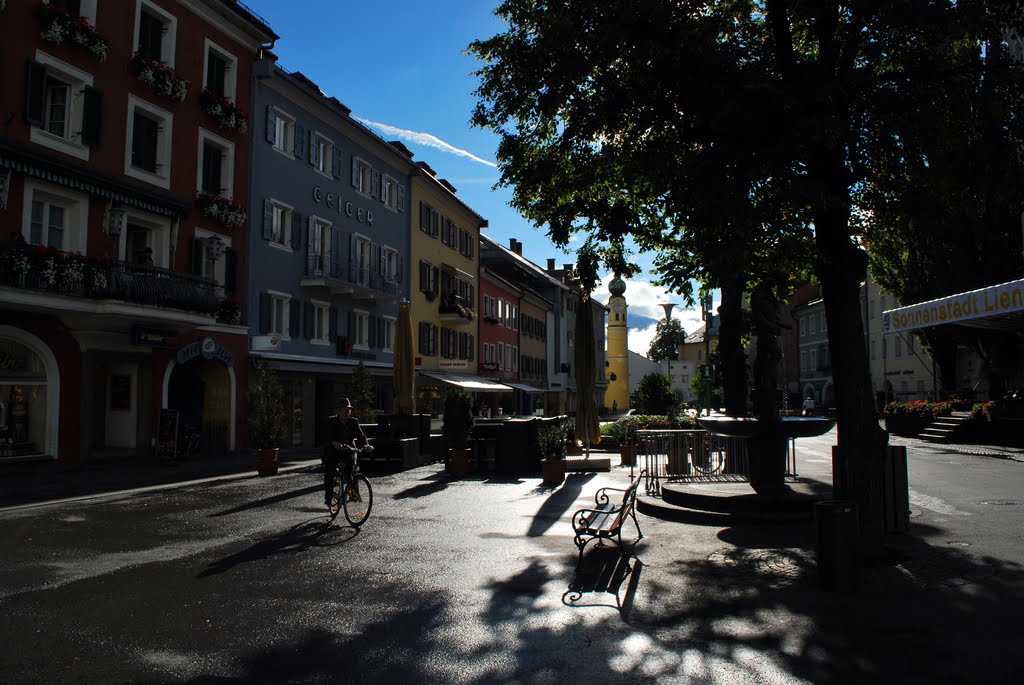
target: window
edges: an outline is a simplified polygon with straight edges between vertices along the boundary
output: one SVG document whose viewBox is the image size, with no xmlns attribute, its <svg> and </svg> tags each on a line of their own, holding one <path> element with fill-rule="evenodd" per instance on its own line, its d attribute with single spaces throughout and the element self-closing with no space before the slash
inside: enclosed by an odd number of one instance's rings
<svg viewBox="0 0 1024 685">
<path fill-rule="evenodd" d="M 35 61 L 29 61 L 26 82 L 26 118 L 32 126 L 29 139 L 33 142 L 57 150 L 83 160 L 89 160 L 90 147 L 99 143 L 102 106 L 102 94 L 92 87 L 93 80 L 91 75 L 41 52 L 37 52 Z"/>
<path fill-rule="evenodd" d="M 175 52 L 176 18 L 148 0 L 137 0 L 136 7 L 136 22 L 137 52 L 141 55 L 158 62 L 162 62 L 173 67 L 175 59 Z"/>
<path fill-rule="evenodd" d="M 360 310 L 354 310 L 352 317 L 352 329 L 350 332 L 354 346 L 361 348 L 368 349 L 369 345 L 369 316 L 368 312 Z"/>
<path fill-rule="evenodd" d="M 800 370 L 802 374 L 808 370 L 807 361 L 807 351 L 800 351 Z"/>
<path fill-rule="evenodd" d="M 200 128 L 199 135 L 199 151 L 198 186 L 201 191 L 213 195 L 231 197 L 233 196 L 234 144 Z"/>
<path fill-rule="evenodd" d="M 351 266 L 350 277 L 352 281 L 361 285 L 369 285 L 370 279 L 371 249 L 371 242 L 369 238 L 358 234 L 353 234 L 351 237 L 350 248 Z"/>
<path fill-rule="evenodd" d="M 519 370 L 519 349 L 517 345 L 513 345 L 511 349 L 513 351 L 511 352 L 512 370 L 514 372 Z"/>
<path fill-rule="evenodd" d="M 141 100 L 129 94 L 128 111 L 128 129 L 125 174 L 149 182 L 164 188 L 169 188 L 171 155 L 172 119 L 170 113 Z"/>
<path fill-rule="evenodd" d="M 315 343 L 321 343 L 325 344 L 329 343 L 330 333 L 330 305 L 324 302 L 312 301 L 309 310 L 310 320 L 310 338 Z"/>
<path fill-rule="evenodd" d="M 236 95 L 236 84 L 237 60 L 231 53 L 221 48 L 207 38 L 205 44 L 206 48 L 204 72 L 205 76 L 204 87 L 217 95 L 233 101 Z"/>
<path fill-rule="evenodd" d="M 897 358 L 901 357 L 903 352 L 902 347 L 902 337 L 898 335 L 895 339 L 895 351 L 894 356 Z"/>
<path fill-rule="evenodd" d="M 353 156 L 352 161 L 352 185 L 356 191 L 365 195 L 374 196 L 377 194 L 374 186 L 374 170 L 370 164 L 360 158 Z"/>
<path fill-rule="evenodd" d="M 290 336 L 289 324 L 290 320 L 290 296 L 278 294 L 271 294 L 271 308 L 270 333 L 278 335 L 287 340 Z"/>
<path fill-rule="evenodd" d="M 70 191 L 63 187 L 26 179 L 25 186 L 23 224 L 22 234 L 27 242 L 36 245 L 51 246 L 63 251 L 86 253 L 86 222 L 88 214 L 88 196 Z"/>
<path fill-rule="evenodd" d="M 437 340 L 438 328 L 427 322 L 420 322 L 418 328 L 418 350 L 420 354 L 428 356 L 436 356 L 437 352 Z"/>
<path fill-rule="evenodd" d="M 275 150 L 289 157 L 294 157 L 295 141 L 295 119 L 281 110 L 268 104 L 266 114 L 266 136 L 267 142 L 271 143 Z"/>
<path fill-rule="evenodd" d="M 816 312 L 808 317 L 808 334 L 816 334 L 816 326 L 817 316 Z"/>
<path fill-rule="evenodd" d="M 381 273 L 386 282 L 397 282 L 399 279 L 399 256 L 396 249 L 385 246 L 381 250 Z"/>
<path fill-rule="evenodd" d="M 505 370 L 504 344 L 498 342 L 497 347 L 497 363 L 500 370 Z"/>
<path fill-rule="evenodd" d="M 283 246 L 289 246 L 291 242 L 292 209 L 289 207 L 272 201 L 271 214 L 271 242 Z"/>
<path fill-rule="evenodd" d="M 426 202 L 420 201 L 420 229 L 432 237 L 437 238 L 439 232 L 440 214 Z"/>
<path fill-rule="evenodd" d="M 314 216 L 309 218 L 309 234 L 308 238 L 310 275 L 320 275 L 330 273 L 331 261 L 332 229 L 331 223 L 318 217 Z"/>
<path fill-rule="evenodd" d="M 227 259 L 226 254 L 231 245 L 230 238 L 197 228 L 195 235 L 193 247 L 193 272 L 200 276 L 215 281 L 219 286 L 223 287 L 226 281 L 227 272 Z"/>
<path fill-rule="evenodd" d="M 380 199 L 388 208 L 398 212 L 404 212 L 405 208 L 405 190 L 404 186 L 400 185 L 397 180 L 387 175 L 382 174 L 380 192 Z"/>
<path fill-rule="evenodd" d="M 320 172 L 326 175 L 331 176 L 333 172 L 334 146 L 332 141 L 318 134 L 314 134 L 314 144 L 316 147 L 315 153 L 316 167 Z"/>
<path fill-rule="evenodd" d="M 806 334 L 806 318 L 800 318 L 799 323 L 799 336 L 804 337 Z"/>
<path fill-rule="evenodd" d="M 389 352 L 393 350 L 393 346 L 395 335 L 396 319 L 392 317 L 382 317 L 382 329 L 380 345 L 384 351 Z"/>
<path fill-rule="evenodd" d="M 809 352 L 809 370 L 817 370 L 817 353 L 816 349 L 811 349 Z"/>
<path fill-rule="evenodd" d="M 438 288 L 438 271 L 437 267 L 433 267 L 428 261 L 420 260 L 420 281 L 419 288 L 422 292 L 436 295 Z"/>
</svg>

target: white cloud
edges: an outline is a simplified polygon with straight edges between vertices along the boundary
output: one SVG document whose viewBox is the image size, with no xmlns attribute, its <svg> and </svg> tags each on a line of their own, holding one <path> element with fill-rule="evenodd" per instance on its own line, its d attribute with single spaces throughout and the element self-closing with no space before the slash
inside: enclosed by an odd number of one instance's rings
<svg viewBox="0 0 1024 685">
<path fill-rule="evenodd" d="M 639 317 L 647 317 L 656 321 L 643 328 L 630 326 L 628 334 L 628 347 L 631 351 L 646 356 L 656 332 L 657 320 L 664 319 L 664 309 L 660 304 L 671 302 L 676 304 L 672 311 L 672 318 L 679 320 L 684 330 L 688 335 L 704 325 L 699 305 L 686 309 L 681 296 L 669 293 L 666 289 L 653 285 L 650 281 L 641 279 L 623 279 L 626 285 L 624 296 L 628 305 L 627 314 L 627 323 Z M 605 304 L 611 296 L 607 286 L 615 276 L 611 274 L 604 276 L 594 293 L 594 298 Z"/>
<path fill-rule="evenodd" d="M 352 117 L 356 120 L 388 137 L 396 137 L 417 144 L 437 149 L 450 154 L 466 157 L 480 163 L 496 168 L 496 163 L 481 158 L 468 151 L 460 149 L 428 133 L 412 131 L 358 117 Z"/>
</svg>

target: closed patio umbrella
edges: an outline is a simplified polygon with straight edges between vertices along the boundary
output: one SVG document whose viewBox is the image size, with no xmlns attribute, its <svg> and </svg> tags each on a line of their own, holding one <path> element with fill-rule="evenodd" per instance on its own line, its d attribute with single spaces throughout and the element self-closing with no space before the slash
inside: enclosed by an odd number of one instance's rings
<svg viewBox="0 0 1024 685">
<path fill-rule="evenodd" d="M 574 360 L 577 396 L 577 405 L 575 423 L 575 436 L 585 444 L 587 456 L 590 444 L 598 444 L 601 440 L 595 391 L 596 355 L 592 305 L 589 293 L 582 293 L 576 315 Z"/>
<path fill-rule="evenodd" d="M 415 413 L 415 398 L 414 394 L 415 370 L 413 343 L 413 331 L 408 302 L 404 301 L 399 304 L 399 313 L 396 323 L 396 330 L 393 363 L 393 379 L 395 395 L 393 410 L 393 414 L 410 416 Z"/>
</svg>

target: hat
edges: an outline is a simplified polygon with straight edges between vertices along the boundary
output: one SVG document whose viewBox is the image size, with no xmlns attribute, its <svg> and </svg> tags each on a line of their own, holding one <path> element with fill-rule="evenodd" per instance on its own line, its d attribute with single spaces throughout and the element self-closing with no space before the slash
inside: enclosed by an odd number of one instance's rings
<svg viewBox="0 0 1024 685">
<path fill-rule="evenodd" d="M 352 406 L 348 398 L 344 397 L 338 400 L 336 404 L 336 408 L 340 408 L 344 407 L 351 408 Z"/>
</svg>

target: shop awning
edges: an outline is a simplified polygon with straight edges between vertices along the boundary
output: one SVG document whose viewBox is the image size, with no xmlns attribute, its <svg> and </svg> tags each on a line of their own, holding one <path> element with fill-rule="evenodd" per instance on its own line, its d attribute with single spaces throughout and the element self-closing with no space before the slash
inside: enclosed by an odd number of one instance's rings
<svg viewBox="0 0 1024 685">
<path fill-rule="evenodd" d="M 452 374 L 440 372 L 428 371 L 419 371 L 420 374 L 461 388 L 468 391 L 506 392 L 512 389 L 509 385 L 498 383 L 482 377 L 472 375 Z"/>
<path fill-rule="evenodd" d="M 509 382 L 505 383 L 512 388 L 531 394 L 541 394 L 547 392 L 544 390 L 527 384 L 519 383 L 515 383 Z"/>
<path fill-rule="evenodd" d="M 1021 330 L 1024 326 L 1024 280 L 1017 280 L 980 289 L 886 311 L 882 315 L 882 333 L 888 334 L 947 324 L 1006 330 Z"/>
</svg>

